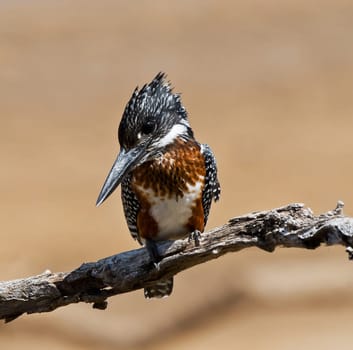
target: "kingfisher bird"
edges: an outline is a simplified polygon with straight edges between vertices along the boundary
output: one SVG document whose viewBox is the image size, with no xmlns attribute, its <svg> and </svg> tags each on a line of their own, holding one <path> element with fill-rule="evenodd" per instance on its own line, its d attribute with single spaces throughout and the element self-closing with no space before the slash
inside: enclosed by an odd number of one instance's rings
<svg viewBox="0 0 353 350">
<path fill-rule="evenodd" d="M 206 144 L 201 144 L 196 141 L 188 120 L 187 112 L 181 101 L 180 95 L 174 92 L 164 73 L 160 72 L 149 84 L 145 84 L 141 89 L 136 88 L 126 106 L 118 130 L 118 137 L 120 145 L 120 151 L 108 175 L 97 200 L 97 207 L 121 184 L 121 196 L 125 216 L 131 236 L 146 247 L 154 263 L 158 263 L 159 259 L 156 241 L 173 240 L 189 237 L 198 237 L 204 230 L 208 217 L 212 200 L 217 201 L 220 195 L 220 187 L 217 175 L 216 160 L 210 147 Z M 173 278 L 160 279 L 152 286 L 144 289 L 145 298 L 159 298 L 171 295 L 173 287 Z"/>
</svg>

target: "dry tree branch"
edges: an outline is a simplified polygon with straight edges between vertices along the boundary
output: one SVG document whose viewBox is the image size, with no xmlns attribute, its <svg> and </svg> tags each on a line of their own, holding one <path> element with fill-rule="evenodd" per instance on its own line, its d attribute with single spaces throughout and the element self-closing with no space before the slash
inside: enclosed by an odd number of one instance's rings
<svg viewBox="0 0 353 350">
<path fill-rule="evenodd" d="M 157 246 L 162 260 L 158 270 L 151 262 L 148 254 L 144 248 L 121 253 L 92 263 L 84 263 L 78 268 L 71 272 L 52 273 L 49 271 L 39 275 L 23 279 L 0 282 L 0 318 L 8 322 L 13 320 L 24 313 L 31 313 L 48 312 L 65 305 L 81 302 L 93 303 L 94 308 L 105 309 L 107 305 L 106 299 L 111 296 L 136 290 L 149 285 L 160 278 L 172 276 L 195 265 L 217 258 L 229 252 L 233 252 L 250 247 L 257 247 L 272 253 L 277 246 L 313 249 L 319 247 L 322 243 L 328 245 L 341 245 L 345 246 L 351 260 L 353 256 L 353 218 L 345 217 L 342 212 L 343 202 L 338 202 L 336 209 L 318 216 L 314 216 L 311 210 L 302 204 L 292 204 L 268 211 L 255 212 L 229 220 L 227 224 L 202 234 L 198 245 L 188 239 L 171 242 L 162 242 Z"/>
</svg>

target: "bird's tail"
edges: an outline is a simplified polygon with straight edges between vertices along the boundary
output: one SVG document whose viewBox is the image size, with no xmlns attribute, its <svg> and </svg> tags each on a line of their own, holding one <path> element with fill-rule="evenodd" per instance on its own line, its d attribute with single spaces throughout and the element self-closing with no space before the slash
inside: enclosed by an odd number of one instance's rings
<svg viewBox="0 0 353 350">
<path fill-rule="evenodd" d="M 161 298 L 169 296 L 172 292 L 173 288 L 173 277 L 171 278 L 158 280 L 155 284 L 151 286 L 144 289 L 144 295 L 146 299 L 155 298 Z"/>
</svg>

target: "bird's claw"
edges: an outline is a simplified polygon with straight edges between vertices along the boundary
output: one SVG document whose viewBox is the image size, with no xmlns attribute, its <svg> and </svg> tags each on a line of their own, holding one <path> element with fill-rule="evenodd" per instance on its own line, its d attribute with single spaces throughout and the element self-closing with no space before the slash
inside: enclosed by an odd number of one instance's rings
<svg viewBox="0 0 353 350">
<path fill-rule="evenodd" d="M 194 231 L 189 234 L 188 242 L 189 240 L 189 242 L 193 241 L 195 246 L 197 247 L 200 246 L 201 232 L 197 230 Z"/>
<path fill-rule="evenodd" d="M 160 269 L 160 262 L 153 262 L 153 264 L 157 271 L 161 270 Z"/>
<path fill-rule="evenodd" d="M 161 257 L 159 254 L 157 246 L 155 242 L 149 239 L 147 240 L 146 241 L 146 245 L 145 245 L 151 259 L 154 266 L 157 270 L 160 270 L 160 265 Z"/>
</svg>

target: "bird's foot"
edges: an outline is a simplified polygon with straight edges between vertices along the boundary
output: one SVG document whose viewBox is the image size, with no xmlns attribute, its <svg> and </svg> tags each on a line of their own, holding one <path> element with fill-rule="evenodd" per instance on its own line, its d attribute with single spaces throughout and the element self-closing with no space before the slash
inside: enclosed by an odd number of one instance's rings
<svg viewBox="0 0 353 350">
<path fill-rule="evenodd" d="M 148 239 L 147 238 L 145 245 L 153 264 L 156 269 L 159 270 L 160 268 L 160 262 L 162 259 L 160 255 L 159 254 L 157 245 L 155 241 Z"/>
<path fill-rule="evenodd" d="M 193 241 L 195 246 L 197 247 L 200 246 L 201 232 L 198 230 L 196 230 L 192 232 L 189 235 L 188 240 L 189 242 Z"/>
</svg>

